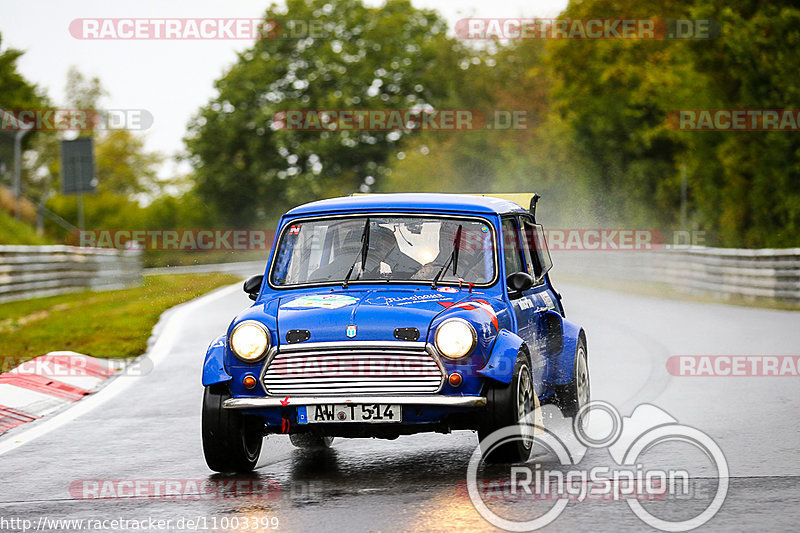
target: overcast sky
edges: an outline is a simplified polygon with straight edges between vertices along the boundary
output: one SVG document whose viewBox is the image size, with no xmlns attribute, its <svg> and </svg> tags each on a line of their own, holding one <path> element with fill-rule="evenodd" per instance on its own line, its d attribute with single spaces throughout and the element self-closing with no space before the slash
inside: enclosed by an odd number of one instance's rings
<svg viewBox="0 0 800 533">
<path fill-rule="evenodd" d="M 190 117 L 214 95 L 213 83 L 236 59 L 236 53 L 252 45 L 245 40 L 148 41 L 82 40 L 71 37 L 69 23 L 77 18 L 202 18 L 260 18 L 269 4 L 269 0 L 141 0 L 133 1 L 85 0 L 3 0 L 0 4 L 0 29 L 3 49 L 11 47 L 26 51 L 18 64 L 23 76 L 43 88 L 56 106 L 64 104 L 64 88 L 67 69 L 74 64 L 85 74 L 99 77 L 109 94 L 102 104 L 106 109 L 146 109 L 154 116 L 155 122 L 146 132 L 147 147 L 170 155 L 183 149 L 182 139 Z M 451 28 L 457 20 L 468 16 L 487 17 L 555 17 L 567 5 L 567 0 L 412 0 L 415 6 L 436 9 L 447 19 Z M 381 5 L 381 0 L 366 0 L 369 5 Z M 171 170 L 166 166 L 161 175 L 167 175 Z"/>
</svg>

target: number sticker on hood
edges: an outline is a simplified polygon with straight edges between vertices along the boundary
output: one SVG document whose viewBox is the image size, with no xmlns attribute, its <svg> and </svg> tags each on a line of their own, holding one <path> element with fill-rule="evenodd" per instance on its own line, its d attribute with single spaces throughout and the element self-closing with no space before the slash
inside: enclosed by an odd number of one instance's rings
<svg viewBox="0 0 800 533">
<path fill-rule="evenodd" d="M 313 308 L 336 309 L 355 304 L 359 299 L 351 296 L 331 294 L 329 295 L 316 295 L 304 296 L 294 300 L 284 305 L 285 308 Z"/>
</svg>

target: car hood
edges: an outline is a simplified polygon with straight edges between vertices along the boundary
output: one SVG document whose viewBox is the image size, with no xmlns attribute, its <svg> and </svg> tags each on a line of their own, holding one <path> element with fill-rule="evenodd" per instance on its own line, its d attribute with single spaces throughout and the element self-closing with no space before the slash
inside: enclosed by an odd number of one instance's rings
<svg viewBox="0 0 800 533">
<path fill-rule="evenodd" d="M 286 334 L 293 330 L 305 330 L 311 333 L 307 342 L 396 340 L 393 332 L 398 328 L 416 328 L 419 332 L 421 341 L 425 340 L 432 320 L 445 309 L 469 296 L 469 292 L 446 288 L 437 290 L 425 289 L 382 289 L 367 290 L 350 289 L 333 291 L 327 290 L 280 297 L 278 311 L 278 332 L 282 343 L 286 342 Z M 355 335 L 351 336 L 353 332 L 351 326 L 355 326 Z"/>
</svg>

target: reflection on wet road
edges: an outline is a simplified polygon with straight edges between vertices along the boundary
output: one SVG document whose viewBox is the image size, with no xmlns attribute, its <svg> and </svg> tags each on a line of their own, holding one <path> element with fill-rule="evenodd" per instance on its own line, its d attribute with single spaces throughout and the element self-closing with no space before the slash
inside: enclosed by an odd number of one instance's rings
<svg viewBox="0 0 800 533">
<path fill-rule="evenodd" d="M 200 370 L 206 345 L 249 300 L 234 290 L 193 308 L 191 316 L 181 321 L 169 353 L 148 376 L 117 378 L 135 381 L 91 411 L 7 453 L 0 460 L 0 517 L 44 525 L 39 520 L 85 520 L 48 529 L 84 530 L 89 520 L 139 520 L 157 529 L 159 519 L 171 530 L 293 531 L 487 531 L 496 529 L 477 513 L 467 494 L 465 471 L 478 439 L 471 431 L 447 435 L 423 434 L 386 441 L 367 439 L 338 439 L 330 451 L 295 450 L 283 435 L 267 439 L 255 474 L 234 479 L 210 473 L 204 464 L 200 441 Z M 800 340 L 796 313 L 649 298 L 571 286 L 562 287 L 569 317 L 586 327 L 594 398 L 610 402 L 626 417 L 641 403 L 653 403 L 679 421 L 708 433 L 727 456 L 731 478 L 727 499 L 719 514 L 704 527 L 713 530 L 743 529 L 792 530 L 798 506 L 800 463 L 794 459 L 800 440 L 795 421 L 800 401 L 796 378 L 711 378 L 670 376 L 664 365 L 671 355 L 757 354 L 796 355 Z M 622 501 L 588 499 L 571 503 L 547 530 L 639 531 L 647 528 Z M 647 453 L 646 461 L 666 467 L 688 469 L 712 493 L 717 481 L 699 458 L 678 447 L 662 446 Z M 491 507 L 507 516 L 529 517 L 548 502 L 499 497 Z M 581 468 L 612 464 L 608 450 L 591 448 L 581 462 Z M 535 462 L 542 468 L 560 469 L 553 455 L 542 453 Z M 169 483 L 181 488 L 179 497 L 151 496 Z M 486 480 L 508 475 L 508 468 L 493 467 L 481 473 Z M 685 501 L 663 506 L 665 516 L 694 503 Z M 23 438 L 20 430 L 5 439 Z M 125 530 L 123 522 L 107 530 Z"/>
</svg>

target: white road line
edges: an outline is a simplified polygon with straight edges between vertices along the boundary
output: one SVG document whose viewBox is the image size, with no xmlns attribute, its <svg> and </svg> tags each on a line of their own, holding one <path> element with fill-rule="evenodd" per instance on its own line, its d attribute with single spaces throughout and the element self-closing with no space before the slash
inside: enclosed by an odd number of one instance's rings
<svg viewBox="0 0 800 533">
<path fill-rule="evenodd" d="M 101 405 L 146 376 L 126 376 L 126 379 L 118 379 L 116 375 L 108 379 L 108 384 L 99 391 L 75 403 L 57 415 L 33 422 L 31 428 L 10 435 L 0 440 L 0 456 L 56 429 Z M 227 296 L 241 289 L 241 282 L 220 289 L 175 307 L 166 323 L 161 324 L 160 333 L 154 345 L 143 357 L 147 357 L 151 362 L 154 368 L 168 355 L 177 338 L 176 336 L 183 324 L 197 308 Z"/>
</svg>

